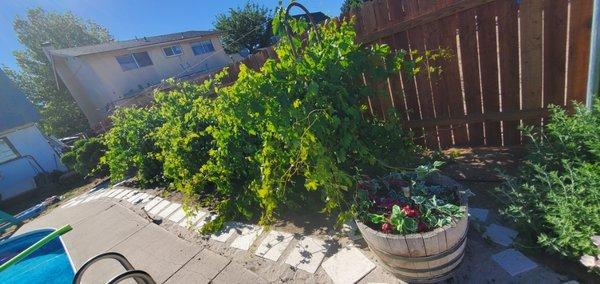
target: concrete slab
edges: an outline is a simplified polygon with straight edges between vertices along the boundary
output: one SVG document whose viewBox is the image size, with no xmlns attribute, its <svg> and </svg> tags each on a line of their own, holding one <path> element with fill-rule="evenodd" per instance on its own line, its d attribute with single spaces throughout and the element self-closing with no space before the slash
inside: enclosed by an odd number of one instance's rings
<svg viewBox="0 0 600 284">
<path fill-rule="evenodd" d="M 236 232 L 236 230 L 243 228 L 244 224 L 237 222 L 228 222 L 222 230 L 216 233 L 211 235 L 211 239 L 220 242 L 227 242 L 231 236 L 232 237 Z"/>
<path fill-rule="evenodd" d="M 205 248 L 195 256 L 170 278 L 166 283 L 171 283 L 175 284 L 184 283 L 208 283 L 213 279 L 230 263 L 229 259 Z"/>
<path fill-rule="evenodd" d="M 310 237 L 303 236 L 295 246 L 288 257 L 285 262 L 286 263 L 296 268 L 301 269 L 310 273 L 315 273 L 322 261 L 328 249 L 326 243 L 322 240 Z"/>
<path fill-rule="evenodd" d="M 242 250 L 248 250 L 252 245 L 257 238 L 262 234 L 263 230 L 262 226 L 254 225 L 249 225 L 245 224 L 241 229 L 238 237 L 232 242 L 230 246 Z"/>
<path fill-rule="evenodd" d="M 147 212 L 151 215 L 156 215 L 160 212 L 170 204 L 170 201 L 166 200 L 162 200 L 155 206 L 150 210 Z"/>
<path fill-rule="evenodd" d="M 181 208 L 181 205 L 182 204 L 173 202 L 174 203 L 169 204 L 165 209 L 158 213 L 158 216 L 162 218 L 166 218 L 180 208 Z"/>
<path fill-rule="evenodd" d="M 488 238 L 494 242 L 503 246 L 510 246 L 518 233 L 517 231 L 511 229 L 494 223 L 487 227 L 486 231 L 483 236 Z"/>
<path fill-rule="evenodd" d="M 473 219 L 480 222 L 484 222 L 487 220 L 489 212 L 490 211 L 486 209 L 469 207 L 468 212 L 469 210 L 469 216 Z"/>
<path fill-rule="evenodd" d="M 120 188 L 116 189 L 112 192 L 112 193 L 107 196 L 107 197 L 112 198 L 121 193 L 124 189 Z"/>
<path fill-rule="evenodd" d="M 89 217 L 73 225 L 73 229 L 70 233 L 65 234 L 63 238 L 75 265 L 78 267 L 83 264 L 86 260 L 98 254 L 106 252 L 119 243 L 126 239 L 150 222 L 120 205 L 116 205 Z M 80 207 L 88 206 L 85 204 Z"/>
<path fill-rule="evenodd" d="M 55 208 L 44 214 L 32 220 L 25 223 L 16 233 L 22 233 L 37 229 L 46 228 L 59 228 L 66 224 L 70 224 L 73 227 L 83 220 L 91 216 L 97 215 L 101 212 L 106 210 L 112 206 L 114 206 L 114 203 L 105 201 L 98 201 L 89 203 L 67 208 Z"/>
<path fill-rule="evenodd" d="M 154 224 L 149 224 L 142 229 L 111 249 L 122 254 L 127 257 L 135 268 L 146 271 L 155 279 L 157 283 L 161 283 L 165 281 L 198 253 L 201 249 L 200 247 L 183 240 Z"/>
<path fill-rule="evenodd" d="M 186 217 L 186 214 L 182 207 L 181 207 L 175 211 L 169 218 L 169 220 L 175 223 L 178 223 Z"/>
<path fill-rule="evenodd" d="M 264 279 L 263 279 L 253 272 L 247 269 L 236 263 L 231 262 L 220 274 L 210 283 L 221 284 L 219 283 L 230 284 L 265 283 L 269 283 Z"/>
<path fill-rule="evenodd" d="M 113 197 L 116 199 L 121 199 L 132 191 L 132 190 L 127 189 L 125 190 L 124 190 L 118 194 Z"/>
<path fill-rule="evenodd" d="M 376 266 L 356 248 L 352 246 L 347 246 L 349 247 L 342 248 L 330 258 L 324 262 L 322 266 L 326 272 L 336 284 L 355 283 L 357 282 L 374 269 Z"/>
<path fill-rule="evenodd" d="M 492 259 L 497 263 L 507 272 L 512 276 L 515 276 L 521 273 L 528 271 L 537 267 L 537 264 L 525 256 L 520 252 L 514 249 L 508 249 L 503 251 L 492 256 Z"/>
<path fill-rule="evenodd" d="M 138 200 L 142 199 L 147 195 L 146 193 L 136 192 L 136 193 L 127 198 L 126 201 L 133 204 Z"/>
<path fill-rule="evenodd" d="M 256 255 L 273 261 L 277 261 L 293 239 L 293 234 L 285 232 L 275 231 L 270 231 L 269 233 L 261 243 L 257 249 L 255 253 Z"/>
</svg>

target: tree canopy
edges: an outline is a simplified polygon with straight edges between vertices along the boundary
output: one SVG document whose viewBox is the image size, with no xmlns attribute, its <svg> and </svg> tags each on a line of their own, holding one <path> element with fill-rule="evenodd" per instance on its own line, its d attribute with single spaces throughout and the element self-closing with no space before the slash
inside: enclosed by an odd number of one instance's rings
<svg viewBox="0 0 600 284">
<path fill-rule="evenodd" d="M 345 0 L 342 5 L 341 9 L 341 13 L 345 13 L 349 11 L 352 8 L 359 8 L 362 4 L 364 2 L 369 1 L 371 0 Z"/>
<path fill-rule="evenodd" d="M 85 117 L 64 85 L 58 91 L 52 67 L 41 47 L 43 43 L 48 42 L 58 49 L 82 46 L 106 42 L 114 40 L 108 30 L 100 25 L 80 18 L 69 12 L 63 13 L 48 12 L 40 8 L 28 9 L 26 17 L 17 17 L 13 25 L 18 41 L 26 48 L 13 52 L 20 70 L 11 70 L 5 66 L 6 71 L 34 104 L 42 116 L 40 126 L 45 133 L 60 136 L 72 134 L 87 130 L 89 126 Z"/>
<path fill-rule="evenodd" d="M 247 48 L 250 52 L 254 52 L 258 48 L 268 46 L 272 34 L 269 28 L 270 15 L 271 11 L 267 8 L 251 2 L 247 2 L 243 7 L 232 8 L 226 13 L 217 15 L 214 25 L 217 30 L 224 32 L 222 40 L 225 51 L 229 53 L 236 53 L 245 48 Z"/>
</svg>

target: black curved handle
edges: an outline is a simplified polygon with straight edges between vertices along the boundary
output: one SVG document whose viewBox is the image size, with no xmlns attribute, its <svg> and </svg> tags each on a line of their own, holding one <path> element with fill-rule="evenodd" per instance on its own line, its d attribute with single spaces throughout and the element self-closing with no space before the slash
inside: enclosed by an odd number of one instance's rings
<svg viewBox="0 0 600 284">
<path fill-rule="evenodd" d="M 292 31 L 290 26 L 289 25 L 288 20 L 291 16 L 289 14 L 290 10 L 294 7 L 297 7 L 304 11 L 309 20 L 309 21 L 311 25 L 315 31 L 315 34 L 318 42 L 321 43 L 321 38 L 317 26 L 312 17 L 311 14 L 306 7 L 305 7 L 301 4 L 297 2 L 292 2 L 287 6 L 286 10 L 284 24 L 285 30 L 291 46 L 292 47 L 292 51 L 295 57 L 299 56 L 298 55 L 296 48 L 293 43 L 292 38 Z"/>
</svg>

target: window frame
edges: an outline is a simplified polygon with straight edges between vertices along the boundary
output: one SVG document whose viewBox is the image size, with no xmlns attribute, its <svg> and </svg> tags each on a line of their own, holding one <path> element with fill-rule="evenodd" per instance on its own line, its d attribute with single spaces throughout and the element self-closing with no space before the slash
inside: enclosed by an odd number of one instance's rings
<svg viewBox="0 0 600 284">
<path fill-rule="evenodd" d="M 183 55 L 184 53 L 183 49 L 180 44 L 176 44 L 172 45 L 166 46 L 162 48 L 163 52 L 163 54 L 167 57 L 174 57 Z M 173 47 L 178 47 L 179 49 L 179 53 L 175 53 L 172 51 L 174 51 Z M 170 49 L 173 54 L 171 55 L 167 55 L 166 50 L 166 49 Z"/>
<path fill-rule="evenodd" d="M 14 146 L 7 137 L 0 137 L 0 142 L 4 142 L 5 146 L 6 144 L 10 150 L 11 150 L 14 157 L 9 158 L 11 159 L 4 160 L 0 160 L 0 164 L 2 164 L 10 162 L 21 157 L 20 153 L 18 152 Z"/>
<path fill-rule="evenodd" d="M 115 57 L 116 60 L 123 72 L 138 69 L 145 67 L 154 65 L 152 60 L 148 52 L 149 51 L 142 51 L 140 52 L 131 52 L 129 53 L 116 56 Z M 125 57 L 123 56 L 128 56 L 132 59 L 136 66 L 136 68 L 124 69 L 122 64 L 120 63 L 118 58 L 121 57 Z M 140 54 L 145 52 L 147 56 L 150 61 L 150 64 L 142 66 L 140 66 L 140 65 L 134 54 Z"/>
<path fill-rule="evenodd" d="M 217 51 L 216 50 L 212 41 L 212 39 L 205 39 L 207 40 L 202 40 L 194 42 L 193 42 L 190 44 L 192 51 L 195 56 L 197 56 L 210 53 Z M 199 47 L 202 49 L 202 53 L 198 53 L 198 55 L 194 49 L 194 47 Z M 207 42 L 210 43 L 211 49 L 210 51 L 209 51 L 205 49 L 205 46 Z"/>
</svg>

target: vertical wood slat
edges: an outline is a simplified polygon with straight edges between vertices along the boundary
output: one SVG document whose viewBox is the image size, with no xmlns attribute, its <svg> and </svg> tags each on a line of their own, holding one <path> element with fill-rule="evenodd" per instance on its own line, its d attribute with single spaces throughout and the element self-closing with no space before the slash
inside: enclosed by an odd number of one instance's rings
<svg viewBox="0 0 600 284">
<path fill-rule="evenodd" d="M 478 23 L 480 65 L 481 71 L 481 84 L 484 113 L 497 113 L 500 109 L 499 98 L 498 69 L 496 31 L 496 12 L 494 2 L 477 9 Z M 485 123 L 486 146 L 501 146 L 502 142 L 500 125 L 499 121 L 490 121 Z"/>
<path fill-rule="evenodd" d="M 521 3 L 520 14 L 521 28 L 520 26 L 521 42 L 522 98 L 522 109 L 526 110 L 540 108 L 542 105 L 542 84 L 543 80 L 542 73 L 543 60 L 542 55 L 542 35 L 543 31 L 542 16 L 543 6 L 541 0 L 536 1 L 525 1 Z M 541 119 L 527 119 L 523 123 L 527 125 L 540 126 Z"/>
<path fill-rule="evenodd" d="M 517 111 L 520 109 L 519 86 L 519 54 L 518 31 L 518 6 L 514 0 L 498 0 L 496 4 L 498 19 L 498 28 L 500 59 L 501 95 L 502 111 Z M 516 145 L 520 144 L 520 140 L 519 121 L 503 121 L 503 137 L 505 146 Z"/>
<path fill-rule="evenodd" d="M 432 94 L 431 91 L 431 87 L 427 71 L 422 68 L 420 71 L 415 77 L 416 88 L 422 119 L 431 119 L 435 118 Z M 423 26 L 419 26 L 408 31 L 411 47 L 411 51 L 419 52 L 417 56 L 424 56 L 424 53 L 427 48 L 425 41 L 425 34 L 426 32 Z M 425 127 L 425 131 L 424 135 L 426 145 L 434 150 L 439 148 L 437 131 L 436 127 Z M 420 1 L 416 1 L 410 4 L 415 4 L 418 6 L 412 8 L 420 13 L 419 6 Z"/>
<path fill-rule="evenodd" d="M 550 1 L 546 0 L 544 3 L 544 107 L 550 104 L 559 105 L 564 105 L 565 91 L 566 54 L 567 26 L 568 1 Z"/>
<path fill-rule="evenodd" d="M 378 83 L 376 87 L 379 91 L 379 95 L 378 102 L 380 106 L 381 111 L 384 116 L 388 114 L 389 110 L 395 108 L 395 102 L 393 93 L 391 92 L 389 79 L 388 78 Z M 374 9 L 374 13 L 376 17 L 377 27 L 378 30 L 387 27 L 390 23 L 387 0 L 373 0 Z M 391 37 L 386 37 L 379 40 L 378 43 L 390 45 L 393 40 Z"/>
<path fill-rule="evenodd" d="M 570 0 L 570 15 L 569 42 L 567 92 L 567 106 L 573 101 L 584 102 L 586 94 L 587 75 L 589 55 L 590 38 L 592 15 L 592 0 Z"/>
<path fill-rule="evenodd" d="M 462 67 L 464 92 L 467 111 L 468 114 L 481 114 L 481 102 L 479 82 L 479 71 L 477 49 L 476 26 L 476 16 L 475 11 L 469 10 L 459 14 L 459 28 L 460 44 Z M 483 123 L 468 123 L 469 137 L 470 146 L 480 146 L 484 144 Z"/>
</svg>

